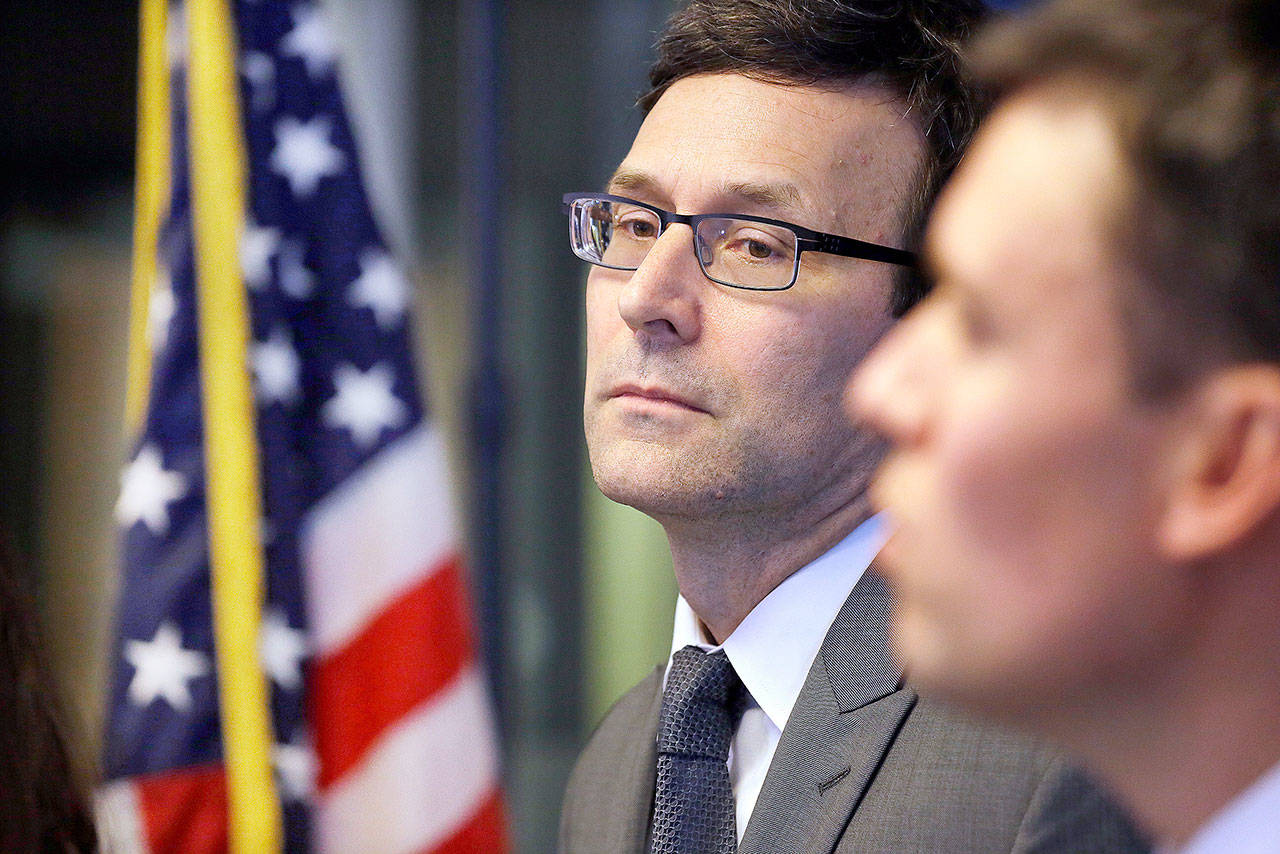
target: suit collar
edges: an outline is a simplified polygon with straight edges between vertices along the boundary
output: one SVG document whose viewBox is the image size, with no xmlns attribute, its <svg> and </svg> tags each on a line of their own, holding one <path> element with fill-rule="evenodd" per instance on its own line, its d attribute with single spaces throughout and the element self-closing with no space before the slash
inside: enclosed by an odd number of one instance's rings
<svg viewBox="0 0 1280 854">
<path fill-rule="evenodd" d="M 873 568 L 864 575 L 839 612 L 808 675 L 794 711 L 784 731 L 739 850 L 740 854 L 764 854 L 768 852 L 831 852 L 915 700 L 913 692 L 900 690 L 901 674 L 888 653 L 889 596 L 885 584 Z"/>
<path fill-rule="evenodd" d="M 819 659 L 841 713 L 853 711 L 897 689 L 902 681 L 902 671 L 894 662 L 890 653 L 889 630 L 891 600 L 887 587 L 873 565 L 856 586 L 834 621 L 820 649 Z"/>
<path fill-rule="evenodd" d="M 869 517 L 824 554 L 789 576 L 756 605 L 721 647 L 714 646 L 703 633 L 700 622 L 685 599 L 678 596 L 674 624 L 672 652 L 693 644 L 709 652 L 722 647 L 749 693 L 779 732 L 785 727 L 800 694 L 809 671 L 844 604 L 887 537 L 887 525 L 882 515 Z"/>
</svg>

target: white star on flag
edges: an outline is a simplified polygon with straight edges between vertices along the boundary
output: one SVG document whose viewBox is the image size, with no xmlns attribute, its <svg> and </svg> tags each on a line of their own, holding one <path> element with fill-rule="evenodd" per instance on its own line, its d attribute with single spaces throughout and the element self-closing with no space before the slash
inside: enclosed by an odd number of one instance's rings
<svg viewBox="0 0 1280 854">
<path fill-rule="evenodd" d="M 262 517 L 259 523 L 259 532 L 260 542 L 265 546 L 269 546 L 273 544 L 276 538 L 276 528 L 270 518 Z"/>
<path fill-rule="evenodd" d="M 253 290 L 261 290 L 270 282 L 270 260 L 277 253 L 281 239 L 280 229 L 271 227 L 261 227 L 247 221 L 241 235 L 239 251 L 240 262 L 246 285 Z"/>
<path fill-rule="evenodd" d="M 174 710 L 183 711 L 190 707 L 192 698 L 188 684 L 190 680 L 204 676 L 209 672 L 209 663 L 204 653 L 183 648 L 181 634 L 173 623 L 166 620 L 158 628 L 151 641 L 130 640 L 125 643 L 124 658 L 136 669 L 128 689 L 130 700 L 139 707 L 145 707 L 158 698 L 164 699 Z"/>
<path fill-rule="evenodd" d="M 139 521 L 144 522 L 151 533 L 158 536 L 167 534 L 169 527 L 168 505 L 184 496 L 188 489 L 186 479 L 181 473 L 164 469 L 160 449 L 152 444 L 146 444 L 141 448 L 133 461 L 126 466 L 121 476 L 121 493 L 115 507 L 115 519 L 127 530 Z"/>
<path fill-rule="evenodd" d="M 408 303 L 408 289 L 404 278 L 390 254 L 382 250 L 368 250 L 361 257 L 361 274 L 353 283 L 348 294 L 348 302 L 355 307 L 367 307 L 371 309 L 379 326 L 385 330 L 394 327 L 403 317 Z"/>
<path fill-rule="evenodd" d="M 338 367 L 335 376 L 336 394 L 323 405 L 322 414 L 325 423 L 335 429 L 344 428 L 350 431 L 353 440 L 358 446 L 369 447 L 375 443 L 384 429 L 393 429 L 407 422 L 409 414 L 407 407 L 393 392 L 394 374 L 390 364 L 375 364 L 368 372 L 362 372 L 353 365 L 345 364 Z"/>
<path fill-rule="evenodd" d="M 307 655 L 308 648 L 304 631 L 290 627 L 284 613 L 278 609 L 272 609 L 265 614 L 262 624 L 259 645 L 260 659 L 265 672 L 277 684 L 284 689 L 293 690 L 301 686 L 302 679 L 301 662 Z"/>
<path fill-rule="evenodd" d="M 309 5 L 297 5 L 292 10 L 294 26 L 280 42 L 283 55 L 302 58 L 311 77 L 318 78 L 330 71 L 336 59 L 336 47 L 323 13 L 319 8 Z"/>
<path fill-rule="evenodd" d="M 283 243 L 280 250 L 279 268 L 281 287 L 288 297 L 301 300 L 311 296 L 315 286 L 315 274 L 305 265 L 305 251 L 302 243 L 295 240 L 288 240 Z"/>
<path fill-rule="evenodd" d="M 271 165 L 273 170 L 287 179 L 295 196 L 304 197 L 314 193 L 321 179 L 340 173 L 345 163 L 344 154 L 329 141 L 332 123 L 329 117 L 317 116 L 305 123 L 291 116 L 285 116 L 275 126 L 276 146 L 271 155 Z"/>
<path fill-rule="evenodd" d="M 279 743 L 274 745 L 272 759 L 284 798 L 289 801 L 304 801 L 312 795 L 315 786 L 316 766 L 316 759 L 310 746 L 305 739 L 295 739 L 294 743 Z"/>
<path fill-rule="evenodd" d="M 172 288 L 171 278 L 166 270 L 160 267 L 157 271 L 156 281 L 153 285 L 148 306 L 148 342 L 153 353 L 159 353 L 167 344 L 170 324 L 176 311 L 176 302 Z"/>
<path fill-rule="evenodd" d="M 301 367 L 301 361 L 289 337 L 287 330 L 281 325 L 273 328 L 267 341 L 254 342 L 251 357 L 255 391 L 260 401 L 267 403 L 289 403 L 297 399 L 300 392 L 299 379 Z"/>
<path fill-rule="evenodd" d="M 245 52 L 241 61 L 240 70 L 250 85 L 252 108 L 259 113 L 269 111 L 274 105 L 276 95 L 275 90 L 275 67 L 273 59 L 267 54 L 257 51 Z"/>
</svg>

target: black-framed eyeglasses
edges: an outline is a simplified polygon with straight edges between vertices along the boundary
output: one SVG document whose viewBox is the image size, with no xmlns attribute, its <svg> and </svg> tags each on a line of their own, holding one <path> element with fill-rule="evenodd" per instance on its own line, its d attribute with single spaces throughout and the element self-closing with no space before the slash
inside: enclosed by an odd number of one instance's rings
<svg viewBox="0 0 1280 854">
<path fill-rule="evenodd" d="M 784 290 L 797 281 L 801 254 L 807 250 L 904 266 L 915 266 L 916 258 L 912 252 L 832 234 L 818 232 L 784 221 L 736 213 L 678 214 L 627 197 L 596 193 L 568 193 L 563 196 L 563 210 L 569 215 L 569 232 L 572 250 L 581 259 L 610 269 L 636 271 L 657 239 L 672 223 L 686 224 L 693 230 L 693 251 L 704 274 L 714 282 L 731 287 L 753 290 Z"/>
</svg>

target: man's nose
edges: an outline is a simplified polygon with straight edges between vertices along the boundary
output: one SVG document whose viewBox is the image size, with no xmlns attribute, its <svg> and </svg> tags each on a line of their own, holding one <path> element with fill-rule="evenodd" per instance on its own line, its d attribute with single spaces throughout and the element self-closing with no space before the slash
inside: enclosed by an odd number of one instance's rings
<svg viewBox="0 0 1280 854">
<path fill-rule="evenodd" d="M 702 297 L 708 287 L 715 287 L 703 274 L 692 251 L 692 236 L 687 225 L 676 223 L 670 226 L 658 237 L 637 269 L 619 292 L 618 306 L 621 316 L 632 330 L 648 336 L 653 343 L 687 343 L 695 339 L 700 332 Z"/>
</svg>

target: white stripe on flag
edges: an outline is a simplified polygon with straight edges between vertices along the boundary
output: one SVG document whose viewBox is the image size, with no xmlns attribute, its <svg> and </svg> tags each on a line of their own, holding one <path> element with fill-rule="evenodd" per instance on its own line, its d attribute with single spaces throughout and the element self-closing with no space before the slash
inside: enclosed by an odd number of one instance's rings
<svg viewBox="0 0 1280 854">
<path fill-rule="evenodd" d="M 149 854 L 142 825 L 141 808 L 134 785 L 126 779 L 104 785 L 97 790 L 94 797 L 95 824 L 99 835 L 99 843 L 102 854 Z"/>
<path fill-rule="evenodd" d="M 307 605 L 314 652 L 322 654 L 342 646 L 397 595 L 422 579 L 436 562 L 448 555 L 455 542 L 456 528 L 447 487 L 449 482 L 443 441 L 439 431 L 428 422 L 391 444 L 315 507 L 303 528 L 301 552 L 307 583 Z"/>
<path fill-rule="evenodd" d="M 386 733 L 357 766 L 318 798 L 315 823 L 320 852 L 360 851 L 364 854 L 407 854 L 424 851 L 450 838 L 480 807 L 497 785 L 498 762 L 486 684 L 478 668 L 465 670 L 458 679 Z"/>
</svg>

